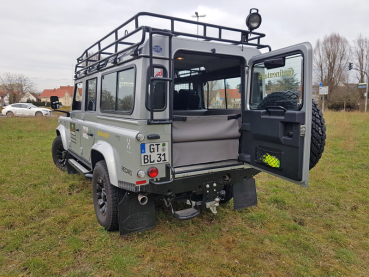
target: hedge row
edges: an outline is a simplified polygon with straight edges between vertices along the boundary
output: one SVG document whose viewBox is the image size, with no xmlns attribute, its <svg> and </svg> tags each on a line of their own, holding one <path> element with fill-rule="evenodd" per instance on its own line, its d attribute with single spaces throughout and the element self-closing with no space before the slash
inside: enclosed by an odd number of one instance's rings
<svg viewBox="0 0 369 277">
<path fill-rule="evenodd" d="M 45 102 L 33 101 L 27 101 L 27 103 L 30 103 L 38 107 L 46 107 L 44 106 L 50 107 L 50 101 L 46 102 L 46 104 L 45 106 Z"/>
</svg>

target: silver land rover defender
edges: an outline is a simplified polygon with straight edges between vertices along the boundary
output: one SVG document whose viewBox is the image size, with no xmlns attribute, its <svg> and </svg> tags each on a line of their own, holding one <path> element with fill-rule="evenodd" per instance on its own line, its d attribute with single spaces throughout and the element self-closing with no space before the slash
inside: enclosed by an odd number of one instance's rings
<svg viewBox="0 0 369 277">
<path fill-rule="evenodd" d="M 155 227 L 155 199 L 162 200 L 167 207 L 172 207 L 172 214 L 179 219 L 190 219 L 199 214 L 199 210 L 209 208 L 215 215 L 218 204 L 227 202 L 233 198 L 235 210 L 257 205 L 257 200 L 254 176 L 260 172 L 265 172 L 307 188 L 309 177 L 309 170 L 316 165 L 323 153 L 326 138 L 324 121 L 321 111 L 312 99 L 312 48 L 310 43 L 303 43 L 274 51 L 259 41 L 266 35 L 254 31 L 261 24 L 261 17 L 257 9 L 251 9 L 246 21 L 248 31 L 145 12 L 139 13 L 85 50 L 77 60 L 75 68 L 75 86 L 71 111 L 60 118 L 52 148 L 53 160 L 56 166 L 70 174 L 81 173 L 92 179 L 94 207 L 99 223 L 108 230 L 119 229 L 121 235 L 132 233 Z M 144 20 L 167 22 L 167 29 L 139 25 Z M 175 210 L 172 206 L 172 201 L 180 201 L 189 205 L 185 210 Z M 54 109 L 59 107 L 58 97 L 52 97 L 51 102 Z M 200 27 L 200 34 L 189 33 L 186 29 Z M 263 48 L 270 51 L 263 54 L 258 50 Z"/>
</svg>

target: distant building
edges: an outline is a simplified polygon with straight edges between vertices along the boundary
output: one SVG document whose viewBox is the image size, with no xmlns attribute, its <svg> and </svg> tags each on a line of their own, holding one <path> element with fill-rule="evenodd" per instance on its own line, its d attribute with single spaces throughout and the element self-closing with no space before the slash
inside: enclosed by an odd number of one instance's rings
<svg viewBox="0 0 369 277">
<path fill-rule="evenodd" d="M 23 97 L 19 100 L 20 103 L 24 103 L 28 101 L 36 102 L 41 101 L 41 97 L 35 93 L 31 93 L 27 92 L 28 93 L 25 93 Z"/>
<path fill-rule="evenodd" d="M 227 97 L 227 105 L 228 109 L 240 109 L 241 107 L 241 95 L 238 91 L 238 89 L 229 89 L 228 87 L 225 91 L 225 89 L 219 89 L 210 93 L 209 106 L 211 108 L 219 108 L 221 109 L 226 107 L 226 100 L 225 93 Z"/>
<path fill-rule="evenodd" d="M 11 102 L 12 103 L 17 103 L 18 96 L 18 92 L 10 93 L 7 91 L 0 91 L 0 106 L 6 106 L 10 104 L 9 101 L 9 96 L 11 95 L 13 98 Z"/>
<path fill-rule="evenodd" d="M 61 86 L 60 88 L 56 89 L 45 89 L 40 96 L 42 102 L 50 101 L 50 96 L 55 96 L 59 97 L 59 102 L 64 106 L 71 106 L 72 104 L 72 100 L 74 88 L 73 86 Z M 76 101 L 81 101 L 82 99 L 82 90 L 79 90 L 79 92 L 76 96 Z"/>
<path fill-rule="evenodd" d="M 7 97 L 8 93 L 9 92 L 4 91 L 0 91 L 0 107 L 6 106 L 7 104 L 5 102 L 5 97 Z"/>
</svg>

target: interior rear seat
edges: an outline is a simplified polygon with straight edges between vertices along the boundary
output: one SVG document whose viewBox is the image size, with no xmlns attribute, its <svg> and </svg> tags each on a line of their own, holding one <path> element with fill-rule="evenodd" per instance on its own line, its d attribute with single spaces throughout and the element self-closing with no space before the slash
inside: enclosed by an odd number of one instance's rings
<svg viewBox="0 0 369 277">
<path fill-rule="evenodd" d="M 195 90 L 181 89 L 177 96 L 174 92 L 174 110 L 195 110 L 200 109 L 200 98 L 196 91 Z"/>
</svg>

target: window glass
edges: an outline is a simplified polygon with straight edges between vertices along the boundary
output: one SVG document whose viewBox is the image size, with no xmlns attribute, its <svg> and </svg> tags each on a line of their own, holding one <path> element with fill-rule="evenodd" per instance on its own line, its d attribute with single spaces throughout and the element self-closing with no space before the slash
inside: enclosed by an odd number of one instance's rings
<svg viewBox="0 0 369 277">
<path fill-rule="evenodd" d="M 132 111 L 133 107 L 134 99 L 133 100 L 134 94 L 134 69 L 129 69 L 131 70 L 126 70 L 118 73 L 118 89 L 117 100 L 118 98 L 117 105 L 117 111 L 128 112 Z"/>
<path fill-rule="evenodd" d="M 202 94 L 203 96 L 202 86 L 198 83 L 195 84 L 191 83 L 178 83 L 180 84 L 175 84 L 174 89 L 174 100 L 173 98 L 174 104 L 174 110 L 196 110 L 203 109 L 204 107 L 203 99 Z"/>
<path fill-rule="evenodd" d="M 28 109 L 28 105 L 24 104 L 21 104 L 21 108 L 23 108 Z"/>
<path fill-rule="evenodd" d="M 107 112 L 123 112 L 127 113 L 132 111 L 134 106 L 134 96 L 135 74 L 134 68 L 130 69 L 105 75 L 102 78 L 102 89 L 101 102 L 100 106 L 102 111 Z"/>
<path fill-rule="evenodd" d="M 154 104 L 154 110 L 159 110 L 159 111 L 164 109 L 166 105 L 166 96 L 167 86 L 165 81 L 158 80 L 154 80 L 153 83 Z M 164 68 L 154 67 L 154 77 L 166 77 L 166 72 Z M 150 111 L 150 82 L 148 79 L 148 84 L 147 103 L 147 107 Z M 150 69 L 147 71 L 149 72 L 148 76 L 150 77 Z"/>
<path fill-rule="evenodd" d="M 97 86 L 97 78 L 93 78 L 95 79 L 88 80 L 87 83 L 87 93 L 85 109 L 87 111 L 96 111 L 96 104 Z"/>
<path fill-rule="evenodd" d="M 205 97 L 205 104 L 208 109 L 241 109 L 241 95 L 240 91 L 241 77 L 236 77 L 234 78 L 223 79 L 217 80 L 209 81 L 204 85 Z M 209 97 L 209 99 L 206 98 Z"/>
<path fill-rule="evenodd" d="M 19 108 L 21 107 L 21 104 L 13 104 L 12 107 Z"/>
<path fill-rule="evenodd" d="M 268 60 L 254 65 L 252 74 L 252 85 L 250 101 L 250 109 L 263 109 L 268 106 L 281 106 L 288 110 L 297 110 L 301 108 L 302 83 L 303 77 L 302 78 L 303 58 L 301 54 L 295 54 L 286 57 L 278 58 L 284 60 L 285 65 L 275 68 L 267 69 L 268 65 L 267 66 Z"/>
<path fill-rule="evenodd" d="M 82 83 L 78 83 L 75 85 L 75 89 L 73 99 L 72 110 L 80 110 L 82 109 L 82 105 L 83 87 L 83 83 L 81 82 Z"/>
<path fill-rule="evenodd" d="M 106 111 L 115 111 L 116 95 L 116 72 L 102 76 L 102 89 L 101 106 L 101 110 Z"/>
</svg>

